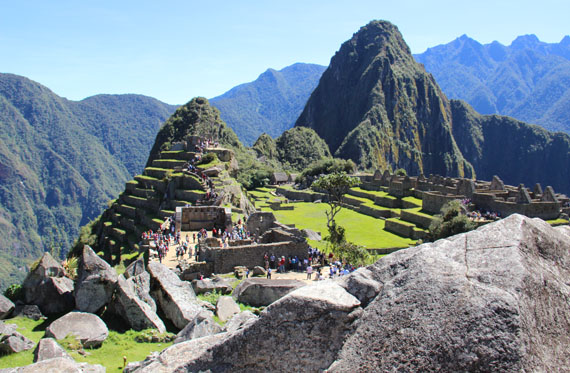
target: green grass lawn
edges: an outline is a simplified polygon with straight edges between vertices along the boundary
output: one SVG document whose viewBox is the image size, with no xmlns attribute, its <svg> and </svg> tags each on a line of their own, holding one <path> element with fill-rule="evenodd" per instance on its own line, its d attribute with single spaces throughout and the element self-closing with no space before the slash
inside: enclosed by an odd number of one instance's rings
<svg viewBox="0 0 570 373">
<path fill-rule="evenodd" d="M 347 233 L 347 239 L 356 244 L 368 248 L 378 248 L 407 247 L 416 243 L 413 240 L 401 237 L 384 230 L 384 222 L 385 221 L 361 214 L 345 208 L 337 215 L 337 223 L 345 228 Z M 318 204 L 302 202 L 285 205 L 287 206 L 292 205 L 296 207 L 293 211 L 283 210 L 274 211 L 268 208 L 262 209 L 265 211 L 272 211 L 279 222 L 286 224 L 294 224 L 297 228 L 302 229 L 307 228 L 319 232 L 323 235 L 327 235 L 326 218 L 325 212 L 328 208 L 328 205 L 324 203 Z M 315 246 L 322 248 L 322 243 Z M 314 244 L 313 240 L 310 244 Z"/>
<path fill-rule="evenodd" d="M 409 202 L 414 204 L 420 207 L 424 206 L 423 205 L 423 201 L 422 200 L 412 196 L 410 196 L 402 198 L 403 201 Z"/>
<path fill-rule="evenodd" d="M 359 192 L 368 194 L 375 197 L 386 197 L 392 199 L 396 199 L 396 197 L 390 195 L 386 192 L 382 191 L 371 191 L 363 189 L 359 187 L 355 187 L 350 189 Z"/>
<path fill-rule="evenodd" d="M 123 356 L 127 356 L 127 362 L 131 362 L 143 360 L 148 355 L 155 351 L 161 351 L 172 344 L 171 342 L 167 343 L 144 343 L 136 342 L 135 338 L 145 332 L 136 332 L 131 330 L 124 333 L 120 333 L 111 330 L 107 339 L 99 349 L 86 349 L 87 355 L 83 356 L 74 351 L 68 350 L 68 353 L 78 362 L 85 362 L 91 364 L 102 364 L 107 370 L 107 372 L 120 372 L 123 368 Z M 18 325 L 18 332 L 37 343 L 43 336 L 48 323 L 42 320 L 36 321 L 25 318 L 16 318 L 3 321 L 8 324 L 14 324 Z M 28 365 L 33 363 L 33 349 L 26 351 L 0 357 L 0 369 Z"/>
</svg>

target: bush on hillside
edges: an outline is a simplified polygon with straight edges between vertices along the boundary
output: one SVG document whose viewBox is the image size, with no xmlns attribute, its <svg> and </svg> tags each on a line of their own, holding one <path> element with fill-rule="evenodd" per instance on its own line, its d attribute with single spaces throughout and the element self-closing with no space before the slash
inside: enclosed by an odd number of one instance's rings
<svg viewBox="0 0 570 373">
<path fill-rule="evenodd" d="M 23 290 L 21 284 L 12 284 L 5 290 L 4 295 L 5 296 L 13 302 L 20 300 L 20 301 L 24 301 L 24 297 Z"/>
<path fill-rule="evenodd" d="M 441 214 L 435 217 L 429 227 L 428 239 L 432 241 L 452 236 L 456 234 L 467 232 L 473 230 L 476 226 L 466 215 L 462 213 L 461 203 L 457 200 L 447 202 L 441 209 Z"/>
<path fill-rule="evenodd" d="M 346 160 L 335 158 L 327 158 L 329 159 L 324 159 L 314 162 L 309 167 L 302 171 L 302 172 L 298 179 L 299 183 L 307 185 L 311 181 L 317 176 L 335 173 L 353 173 L 356 169 L 355 163 L 351 160 Z"/>
</svg>

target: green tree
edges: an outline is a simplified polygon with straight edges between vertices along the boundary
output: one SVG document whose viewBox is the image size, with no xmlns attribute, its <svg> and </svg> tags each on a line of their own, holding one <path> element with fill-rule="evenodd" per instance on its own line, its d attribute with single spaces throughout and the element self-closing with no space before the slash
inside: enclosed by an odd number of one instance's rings
<svg viewBox="0 0 570 373">
<path fill-rule="evenodd" d="M 350 188 L 356 186 L 360 183 L 359 179 L 340 172 L 337 172 L 319 177 L 312 185 L 312 187 L 323 191 L 328 195 L 328 199 L 327 203 L 329 204 L 330 211 L 326 211 L 327 221 L 327 227 L 330 233 L 336 224 L 335 219 L 336 215 L 340 212 L 344 199 L 344 197 Z"/>
<path fill-rule="evenodd" d="M 438 239 L 449 237 L 453 235 L 470 231 L 476 228 L 476 226 L 466 215 L 462 213 L 461 201 L 455 200 L 447 203 L 441 209 L 441 214 L 435 217 L 429 227 L 429 232 L 428 239 L 434 241 Z"/>
<path fill-rule="evenodd" d="M 350 188 L 357 185 L 361 182 L 358 178 L 352 177 L 344 173 L 335 172 L 331 174 L 322 176 L 313 183 L 313 187 L 325 191 L 329 197 L 328 202 L 330 210 L 325 212 L 327 219 L 327 227 L 329 232 L 329 236 L 325 238 L 329 243 L 329 246 L 332 252 L 343 261 L 356 265 L 364 265 L 368 261 L 369 255 L 365 248 L 359 246 L 349 242 L 346 239 L 345 229 L 341 226 L 336 224 L 336 216 L 341 210 L 344 197 Z"/>
</svg>

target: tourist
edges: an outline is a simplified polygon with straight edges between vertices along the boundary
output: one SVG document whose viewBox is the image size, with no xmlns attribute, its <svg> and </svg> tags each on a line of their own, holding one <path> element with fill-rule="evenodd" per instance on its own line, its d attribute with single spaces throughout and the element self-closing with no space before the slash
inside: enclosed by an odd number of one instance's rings
<svg viewBox="0 0 570 373">
<path fill-rule="evenodd" d="M 271 274 L 272 270 L 273 269 L 269 268 L 267 270 L 267 279 L 271 279 Z"/>
<path fill-rule="evenodd" d="M 311 280 L 312 273 L 313 269 L 311 265 L 309 263 L 309 265 L 306 270 L 307 274 L 307 278 L 305 279 L 310 280 Z"/>
</svg>

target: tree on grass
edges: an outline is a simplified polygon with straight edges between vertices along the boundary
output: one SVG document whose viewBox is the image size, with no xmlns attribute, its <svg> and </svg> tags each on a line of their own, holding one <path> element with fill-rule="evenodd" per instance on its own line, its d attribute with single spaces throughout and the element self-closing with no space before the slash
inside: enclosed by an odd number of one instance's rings
<svg viewBox="0 0 570 373">
<path fill-rule="evenodd" d="M 449 237 L 453 235 L 470 231 L 476 228 L 476 226 L 466 215 L 462 213 L 461 201 L 455 200 L 447 203 L 441 209 L 441 215 L 435 217 L 429 227 L 429 233 L 428 238 L 433 241 L 443 238 Z"/>
<path fill-rule="evenodd" d="M 346 241 L 345 230 L 342 226 L 336 224 L 335 218 L 342 208 L 344 197 L 350 188 L 359 184 L 360 180 L 345 173 L 335 173 L 322 176 L 313 183 L 313 187 L 325 191 L 328 196 L 328 203 L 330 210 L 325 212 L 327 219 L 327 225 L 329 236 L 324 239 L 329 242 L 332 253 L 342 260 L 355 265 L 364 265 L 368 261 L 369 255 L 365 248 Z"/>
</svg>

